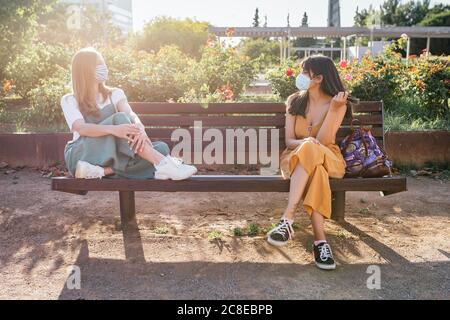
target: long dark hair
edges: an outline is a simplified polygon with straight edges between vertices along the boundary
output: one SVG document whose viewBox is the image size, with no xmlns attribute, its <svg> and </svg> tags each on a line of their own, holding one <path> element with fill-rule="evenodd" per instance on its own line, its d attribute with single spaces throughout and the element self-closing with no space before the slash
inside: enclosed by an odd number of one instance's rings
<svg viewBox="0 0 450 320">
<path fill-rule="evenodd" d="M 345 88 L 339 76 L 339 74 L 331 58 L 323 55 L 313 55 L 302 60 L 301 65 L 302 69 L 307 71 L 311 75 L 312 72 L 314 76 L 322 75 L 323 79 L 320 85 L 320 89 L 326 94 L 333 97 L 340 92 L 346 92 Z M 298 91 L 288 97 L 286 102 L 287 110 L 291 115 L 299 115 L 305 117 L 306 109 L 309 98 L 309 94 L 307 90 L 303 91 Z M 352 104 L 355 103 L 355 104 L 359 103 L 359 99 L 349 96 L 348 95 L 347 108 L 345 118 L 352 118 Z"/>
</svg>

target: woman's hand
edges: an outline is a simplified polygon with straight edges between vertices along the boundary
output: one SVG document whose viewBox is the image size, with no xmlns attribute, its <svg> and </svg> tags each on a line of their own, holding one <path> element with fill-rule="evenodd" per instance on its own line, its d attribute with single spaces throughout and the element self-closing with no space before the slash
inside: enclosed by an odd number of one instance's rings
<svg viewBox="0 0 450 320">
<path fill-rule="evenodd" d="M 145 143 L 150 143 L 151 145 L 151 141 L 147 135 L 145 131 L 141 131 L 141 132 L 133 137 L 131 141 L 129 141 L 130 145 L 130 147 L 135 153 L 142 152 L 144 147 Z"/>
<path fill-rule="evenodd" d="M 335 110 L 339 109 L 344 106 L 346 105 L 348 96 L 349 95 L 348 92 L 339 92 L 338 94 L 333 97 L 330 104 L 330 108 L 331 108 Z"/>
<path fill-rule="evenodd" d="M 129 141 L 133 138 L 131 137 L 140 133 L 140 129 L 138 128 L 133 124 L 121 124 L 119 125 L 114 125 L 113 127 L 112 134 L 115 136 L 119 138 L 127 139 Z"/>
<path fill-rule="evenodd" d="M 147 135 L 145 128 L 141 123 L 137 123 L 136 126 L 140 128 L 140 132 L 139 134 L 134 136 L 130 142 L 129 140 L 130 146 L 130 148 L 134 150 L 135 153 L 144 151 L 143 150 L 145 142 L 146 143 L 150 143 L 151 145 L 151 141 L 150 139 Z"/>
</svg>

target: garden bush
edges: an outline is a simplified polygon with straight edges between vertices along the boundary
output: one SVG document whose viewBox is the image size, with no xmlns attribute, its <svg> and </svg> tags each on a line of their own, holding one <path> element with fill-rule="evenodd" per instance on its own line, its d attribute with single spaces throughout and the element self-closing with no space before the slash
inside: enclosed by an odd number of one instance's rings
<svg viewBox="0 0 450 320">
<path fill-rule="evenodd" d="M 23 98 L 26 98 L 29 91 L 38 87 L 39 87 L 40 83 L 46 79 L 52 78 L 55 73 L 61 68 L 69 69 L 72 51 L 63 45 L 50 45 L 40 42 L 35 42 L 26 47 L 24 51 L 17 55 L 11 63 L 6 68 L 6 78 L 12 82 L 12 92 Z"/>
<path fill-rule="evenodd" d="M 301 69 L 299 63 L 293 59 L 287 59 L 279 66 L 269 69 L 266 74 L 266 78 L 271 82 L 272 91 L 282 99 L 284 100 L 293 93 L 298 90 L 295 85 L 295 80 L 296 76 L 300 73 Z"/>
<path fill-rule="evenodd" d="M 72 91 L 69 85 L 70 77 L 69 71 L 65 68 L 58 68 L 52 77 L 47 79 L 42 80 L 39 86 L 29 91 L 28 96 L 30 107 L 23 112 L 19 122 L 28 125 L 37 125 L 52 126 L 64 123 L 64 118 L 60 103 L 61 97 Z"/>
<path fill-rule="evenodd" d="M 440 56 L 411 56 L 406 62 L 397 51 L 405 46 L 405 40 L 402 38 L 385 47 L 382 54 L 376 56 L 364 55 L 360 62 L 356 59 L 348 61 L 340 61 L 336 66 L 347 89 L 354 96 L 362 100 L 383 100 L 389 116 L 400 116 L 396 121 L 402 121 L 420 119 L 415 125 L 426 127 L 436 125 L 441 128 L 449 127 L 450 117 L 449 103 L 450 95 L 450 57 Z M 295 78 L 300 71 L 299 62 L 288 60 L 281 65 L 268 71 L 267 78 L 271 81 L 273 92 L 278 95 L 281 99 L 285 99 L 297 90 L 295 86 Z"/>
<path fill-rule="evenodd" d="M 229 97 L 232 95 L 234 99 L 238 99 L 248 85 L 256 78 L 258 66 L 256 61 L 250 60 L 248 56 L 239 55 L 235 48 L 223 46 L 220 42 L 210 42 L 209 45 L 205 46 L 202 53 L 201 59 L 190 64 L 187 74 L 186 86 L 187 86 L 186 94 L 190 96 L 196 95 L 205 97 L 206 92 L 202 93 L 206 87 L 210 95 L 219 92 L 219 95 L 223 93 Z"/>
<path fill-rule="evenodd" d="M 164 46 L 156 53 L 148 53 L 144 51 L 136 51 L 118 48 L 110 51 L 106 50 L 104 56 L 110 70 L 110 78 L 108 82 L 109 85 L 122 88 L 130 101 L 146 101 L 151 102 L 175 100 L 181 97 L 186 89 L 183 86 L 184 82 L 183 75 L 192 59 L 185 55 L 175 46 Z"/>
</svg>

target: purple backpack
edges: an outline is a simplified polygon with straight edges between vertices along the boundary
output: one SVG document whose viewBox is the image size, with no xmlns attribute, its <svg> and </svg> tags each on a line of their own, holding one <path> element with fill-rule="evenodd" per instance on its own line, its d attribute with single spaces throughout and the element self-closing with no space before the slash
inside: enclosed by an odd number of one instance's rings
<svg viewBox="0 0 450 320">
<path fill-rule="evenodd" d="M 351 134 L 346 137 L 340 144 L 341 152 L 346 162 L 346 170 L 345 177 L 363 177 L 367 178 L 374 177 L 382 177 L 386 175 L 392 176 L 392 163 L 388 158 L 383 149 L 377 145 L 376 140 L 371 133 L 369 129 L 364 129 L 360 123 L 359 128 L 354 129 L 353 126 L 354 119 L 351 124 Z"/>
</svg>

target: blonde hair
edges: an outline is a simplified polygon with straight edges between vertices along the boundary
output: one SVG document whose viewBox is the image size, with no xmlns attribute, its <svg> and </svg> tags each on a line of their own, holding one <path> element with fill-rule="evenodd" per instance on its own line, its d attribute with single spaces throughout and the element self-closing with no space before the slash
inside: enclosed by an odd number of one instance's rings
<svg viewBox="0 0 450 320">
<path fill-rule="evenodd" d="M 112 89 L 103 83 L 97 83 L 95 76 L 95 71 L 98 57 L 102 57 L 100 53 L 91 47 L 80 49 L 75 55 L 72 60 L 72 89 L 80 110 L 83 115 L 92 115 L 98 117 L 99 115 L 94 88 L 98 84 L 98 92 L 103 95 L 103 100 L 106 100 L 112 94 Z"/>
</svg>

